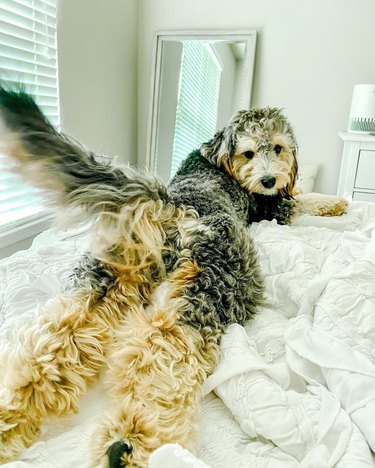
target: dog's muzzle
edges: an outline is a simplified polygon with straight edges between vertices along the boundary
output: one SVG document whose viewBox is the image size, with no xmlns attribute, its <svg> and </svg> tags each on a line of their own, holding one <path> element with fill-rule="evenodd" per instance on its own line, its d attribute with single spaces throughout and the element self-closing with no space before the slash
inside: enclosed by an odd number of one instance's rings
<svg viewBox="0 0 375 468">
<path fill-rule="evenodd" d="M 276 182 L 276 178 L 272 176 L 266 176 L 261 179 L 261 181 L 262 185 L 266 188 L 268 189 L 273 188 Z"/>
</svg>

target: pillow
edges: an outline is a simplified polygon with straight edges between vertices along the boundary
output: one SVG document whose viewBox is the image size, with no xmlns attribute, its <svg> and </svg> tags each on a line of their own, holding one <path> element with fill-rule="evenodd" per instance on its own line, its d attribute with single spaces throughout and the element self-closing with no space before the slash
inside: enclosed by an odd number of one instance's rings
<svg viewBox="0 0 375 468">
<path fill-rule="evenodd" d="M 294 190 L 296 194 L 301 193 L 309 193 L 313 191 L 315 181 L 319 168 L 319 164 L 301 164 L 299 168 L 295 185 Z"/>
</svg>

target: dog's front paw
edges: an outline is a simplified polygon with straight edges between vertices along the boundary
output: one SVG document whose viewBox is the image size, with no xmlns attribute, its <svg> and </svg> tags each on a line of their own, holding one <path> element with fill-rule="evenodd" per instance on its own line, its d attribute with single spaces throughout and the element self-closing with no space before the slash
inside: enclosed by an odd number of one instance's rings
<svg viewBox="0 0 375 468">
<path fill-rule="evenodd" d="M 328 195 L 317 193 L 309 193 L 296 196 L 296 202 L 294 210 L 294 215 L 297 216 L 305 215 L 322 216 L 339 216 L 347 212 L 349 205 L 348 201 L 340 197 L 333 195 Z"/>
<path fill-rule="evenodd" d="M 320 208 L 321 212 L 321 216 L 340 216 L 348 211 L 349 206 L 349 202 L 341 197 L 335 196 L 324 196 L 323 202 Z"/>
</svg>

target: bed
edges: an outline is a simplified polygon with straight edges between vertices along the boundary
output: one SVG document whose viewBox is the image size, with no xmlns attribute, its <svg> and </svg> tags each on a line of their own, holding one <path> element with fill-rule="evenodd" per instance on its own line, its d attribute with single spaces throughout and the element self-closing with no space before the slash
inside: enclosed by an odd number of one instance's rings
<svg viewBox="0 0 375 468">
<path fill-rule="evenodd" d="M 263 221 L 252 225 L 249 230 L 256 244 L 266 286 L 266 305 L 253 320 L 244 327 L 231 325 L 222 341 L 220 365 L 205 383 L 200 422 L 200 434 L 195 455 L 176 444 L 160 447 L 151 457 L 149 466 L 153 468 L 296 467 L 374 467 L 375 437 L 375 204 L 353 202 L 347 215 L 337 218 L 302 217 L 289 226 L 281 226 L 274 222 Z M 0 262 L 0 345 L 6 340 L 12 340 L 12 332 L 20 320 L 31 320 L 38 311 L 38 306 L 57 293 L 88 243 L 85 235 L 76 231 L 63 232 L 51 229 L 38 236 L 31 247 Z M 98 419 L 108 404 L 101 379 L 83 399 L 80 412 L 70 418 L 46 420 L 41 438 L 22 454 L 19 460 L 5 465 L 9 468 L 33 467 L 50 468 L 87 467 L 89 441 Z"/>
</svg>

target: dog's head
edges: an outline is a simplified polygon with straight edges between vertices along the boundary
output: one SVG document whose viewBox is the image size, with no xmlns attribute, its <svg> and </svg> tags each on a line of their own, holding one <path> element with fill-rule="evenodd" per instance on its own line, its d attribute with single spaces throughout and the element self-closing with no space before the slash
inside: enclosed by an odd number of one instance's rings
<svg viewBox="0 0 375 468">
<path fill-rule="evenodd" d="M 253 108 L 246 111 L 240 111 L 232 117 L 228 124 L 209 141 L 201 146 L 201 152 L 212 164 L 223 168 L 243 186 L 248 192 L 269 195 L 279 194 L 288 198 L 292 196 L 298 169 L 296 156 L 297 150 L 297 145 L 293 130 L 288 121 L 278 108 Z"/>
</svg>

